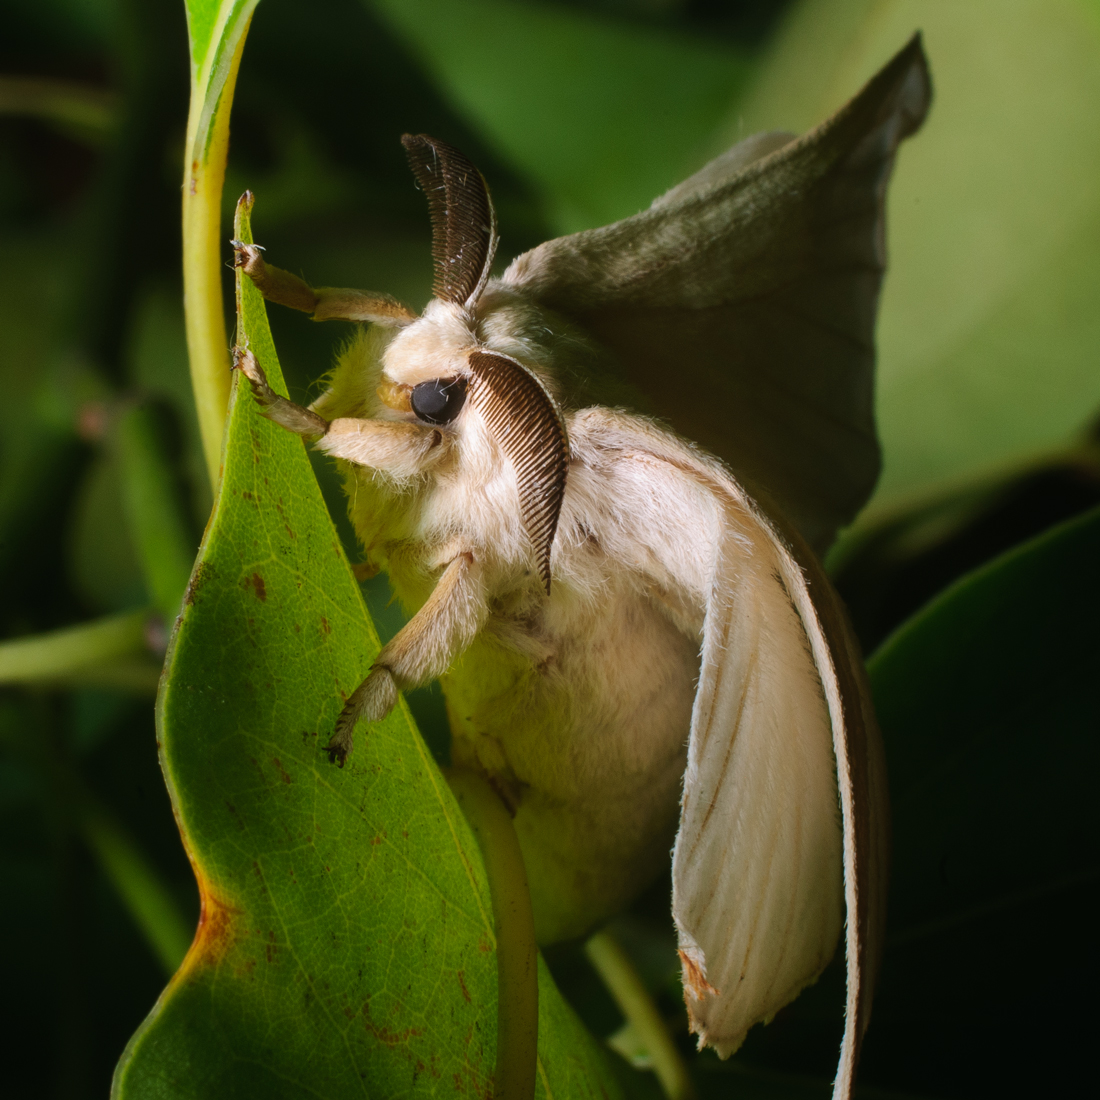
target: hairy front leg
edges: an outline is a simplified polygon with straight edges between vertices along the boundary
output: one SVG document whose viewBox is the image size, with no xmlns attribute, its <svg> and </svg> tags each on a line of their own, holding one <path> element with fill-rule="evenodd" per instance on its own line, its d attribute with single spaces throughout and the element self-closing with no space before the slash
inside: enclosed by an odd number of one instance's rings
<svg viewBox="0 0 1100 1100">
<path fill-rule="evenodd" d="M 426 604 L 381 651 L 368 676 L 347 701 L 337 721 L 333 737 L 326 748 L 331 760 L 341 766 L 352 749 L 354 727 L 359 720 L 381 721 L 396 704 L 398 691 L 421 686 L 442 674 L 470 643 L 486 621 L 488 608 L 481 565 L 472 551 L 464 551 L 449 561 Z"/>
<path fill-rule="evenodd" d="M 243 270 L 267 300 L 311 314 L 314 320 L 342 320 L 377 323 L 388 326 L 401 326 L 416 320 L 416 314 L 390 295 L 343 288 L 314 288 L 292 273 L 265 263 L 262 246 L 233 240 L 234 266 Z"/>
<path fill-rule="evenodd" d="M 323 436 L 329 431 L 330 423 L 311 410 L 297 404 L 278 394 L 270 387 L 266 375 L 250 349 L 238 346 L 233 349 L 233 366 L 248 379 L 254 398 L 264 416 L 290 431 L 303 436 Z"/>
<path fill-rule="evenodd" d="M 443 434 L 435 428 L 411 422 L 345 418 L 328 421 L 316 413 L 281 396 L 270 387 L 265 374 L 252 352 L 246 348 L 238 347 L 234 349 L 234 365 L 248 380 L 259 409 L 264 416 L 290 431 L 305 437 L 317 439 L 317 448 L 335 457 L 384 472 L 398 481 L 412 479 L 430 470 L 442 456 L 446 448 Z"/>
</svg>

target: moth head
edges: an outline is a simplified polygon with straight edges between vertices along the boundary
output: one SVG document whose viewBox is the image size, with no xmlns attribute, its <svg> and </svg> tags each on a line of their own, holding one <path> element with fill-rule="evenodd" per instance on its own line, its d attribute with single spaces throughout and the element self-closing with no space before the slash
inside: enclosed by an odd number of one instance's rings
<svg viewBox="0 0 1100 1100">
<path fill-rule="evenodd" d="M 407 135 L 402 139 L 417 181 L 428 198 L 433 233 L 434 297 L 420 318 L 399 330 L 386 348 L 378 394 L 388 416 L 417 421 L 454 433 L 460 443 L 488 443 L 513 471 L 518 489 L 520 520 L 532 545 L 540 576 L 549 592 L 550 552 L 564 495 L 569 449 L 562 411 L 536 372 L 516 358 L 486 345 L 479 334 L 477 306 L 488 282 L 497 244 L 496 218 L 485 180 L 460 151 L 424 135 Z M 476 446 L 458 447 L 471 460 L 477 452 Z"/>
</svg>

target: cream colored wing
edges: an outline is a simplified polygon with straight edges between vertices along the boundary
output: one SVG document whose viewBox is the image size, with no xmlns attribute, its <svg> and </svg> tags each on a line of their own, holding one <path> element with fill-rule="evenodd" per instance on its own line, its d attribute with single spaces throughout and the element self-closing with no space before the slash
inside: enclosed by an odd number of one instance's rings
<svg viewBox="0 0 1100 1100">
<path fill-rule="evenodd" d="M 694 707 L 679 831 L 673 857 L 673 914 L 679 933 L 685 997 L 694 1030 L 723 1057 L 733 1053 L 753 1024 L 767 1020 L 817 978 L 833 954 L 847 909 L 848 1007 L 835 1097 L 847 1097 L 869 1011 L 881 933 L 885 884 L 886 804 L 878 742 L 862 682 L 860 664 L 830 585 L 819 572 L 809 580 L 789 547 L 736 484 L 700 470 L 722 502 L 723 521 L 706 610 L 700 679 Z"/>
<path fill-rule="evenodd" d="M 885 192 L 898 144 L 921 125 L 930 100 L 930 81 L 919 38 L 915 38 L 852 101 L 816 129 L 793 141 L 780 134 L 756 135 L 722 156 L 638 214 L 609 226 L 551 240 L 514 260 L 501 281 L 580 326 L 614 359 L 646 410 L 669 420 L 674 428 L 724 459 L 755 493 L 763 489 L 820 554 L 866 500 L 876 482 L 880 459 L 873 418 L 874 324 L 885 259 Z"/>
<path fill-rule="evenodd" d="M 608 409 L 592 408 L 569 421 L 575 455 L 610 485 L 611 519 L 592 524 L 607 552 L 618 561 L 644 563 L 656 592 L 685 589 L 701 611 L 701 661 L 691 720 L 680 824 L 673 857 L 673 914 L 680 936 L 686 1002 L 702 1042 L 730 1055 L 753 1024 L 767 1020 L 817 976 L 833 954 L 843 925 L 847 971 L 845 1031 L 834 1096 L 846 1100 L 870 1010 L 884 923 L 888 826 L 885 768 L 860 658 L 835 592 L 805 544 L 770 521 L 722 465 L 648 421 Z"/>
</svg>

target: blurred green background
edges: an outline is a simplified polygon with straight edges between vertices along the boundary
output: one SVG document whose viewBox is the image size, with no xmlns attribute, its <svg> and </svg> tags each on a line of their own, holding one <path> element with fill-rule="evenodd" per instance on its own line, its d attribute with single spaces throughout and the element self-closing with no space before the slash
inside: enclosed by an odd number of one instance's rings
<svg viewBox="0 0 1100 1100">
<path fill-rule="evenodd" d="M 890 946 L 861 1076 L 865 1096 L 1011 1096 L 1085 1088 L 1096 1027 L 1098 837 L 1094 795 L 1100 714 L 1095 523 L 1043 533 L 1100 505 L 1100 0 L 308 0 L 261 0 L 246 47 L 233 114 L 226 210 L 246 186 L 257 194 L 253 226 L 270 257 L 316 283 L 381 289 L 419 306 L 431 288 L 429 223 L 397 138 L 425 130 L 464 149 L 490 180 L 502 225 L 501 263 L 545 238 L 629 215 L 740 137 L 764 128 L 807 129 L 838 106 L 917 29 L 923 29 L 937 94 L 926 129 L 902 149 L 889 202 L 890 267 L 880 313 L 878 407 L 886 463 L 877 496 L 829 558 L 867 654 L 945 589 L 950 590 L 875 657 L 872 673 L 889 752 L 896 821 Z M 141 544 L 130 415 L 139 411 L 157 457 L 161 485 L 196 548 L 211 502 L 190 395 L 180 290 L 179 193 L 188 97 L 187 32 L 181 0 L 0 0 L 0 639 L 11 641 L 107 618 L 91 658 L 57 671 L 0 645 L 0 929 L 3 1005 L 0 1087 L 6 1096 L 103 1097 L 122 1047 L 158 996 L 197 918 L 197 896 L 158 769 L 152 703 L 171 612 Z M 842 972 L 835 964 L 817 986 L 752 1037 L 733 1062 L 692 1061 L 704 1096 L 825 1096 L 838 1042 Z M 687 1052 L 664 890 L 654 891 L 616 926 Z M 347 331 L 274 310 L 271 323 L 293 396 L 307 401 Z M 558 982 L 597 1036 L 611 1035 L 622 1021 L 575 946 L 548 952 Z M 412 700 L 425 734 L 442 757 L 447 735 L 438 689 Z M 401 625 L 381 579 L 364 586 L 383 634 Z M 316 471 L 355 559 L 333 473 L 320 461 Z M 631 1095 L 657 1096 L 651 1075 L 623 1068 Z"/>
</svg>

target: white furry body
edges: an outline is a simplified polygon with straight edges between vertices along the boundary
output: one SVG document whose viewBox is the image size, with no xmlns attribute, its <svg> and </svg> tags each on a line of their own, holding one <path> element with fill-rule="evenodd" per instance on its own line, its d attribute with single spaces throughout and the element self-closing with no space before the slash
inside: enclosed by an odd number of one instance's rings
<svg viewBox="0 0 1100 1100">
<path fill-rule="evenodd" d="M 492 335 L 491 349 L 518 356 L 537 372 L 542 354 L 528 333 L 555 322 L 490 286 L 490 311 L 475 318 L 440 302 L 396 337 L 364 333 L 347 348 L 315 410 L 333 422 L 318 446 L 345 460 L 352 518 L 371 562 L 384 569 L 413 620 L 380 654 L 363 714 L 377 718 L 393 703 L 392 689 L 442 677 L 452 718 L 454 763 L 483 771 L 512 809 L 531 884 L 538 938 L 544 943 L 584 935 L 628 903 L 663 867 L 680 821 L 673 885 L 690 1008 L 701 1035 L 724 1053 L 736 1048 L 751 1024 L 786 1003 L 818 975 L 833 951 L 842 921 L 841 837 L 829 711 L 811 651 L 812 608 L 797 609 L 796 589 L 805 582 L 767 524 L 721 464 L 646 419 L 595 406 L 566 415 L 571 463 L 551 558 L 552 584 L 546 595 L 520 517 L 515 474 L 469 403 L 447 428 L 432 429 L 379 404 L 379 378 L 404 385 L 463 370 L 464 355 Z"/>
<path fill-rule="evenodd" d="M 553 581 L 547 598 L 532 567 L 530 546 L 519 522 L 514 481 L 486 439 L 447 439 L 439 449 L 430 483 L 406 470 L 404 448 L 387 463 L 374 442 L 371 467 L 348 466 L 352 516 L 371 561 L 386 570 L 406 610 L 413 615 L 424 603 L 444 562 L 460 547 L 478 560 L 487 605 L 476 638 L 443 675 L 454 734 L 453 759 L 483 769 L 513 809 L 533 889 L 538 935 L 543 942 L 581 935 L 616 911 L 661 870 L 675 833 L 699 656 L 707 554 L 684 555 L 687 532 L 708 541 L 698 527 L 700 494 L 687 491 L 668 467 L 663 480 L 616 447 L 633 433 L 661 435 L 642 420 L 591 408 L 567 419 L 573 459 L 551 560 Z M 330 391 L 315 407 L 324 415 L 345 411 L 342 379 L 355 380 L 353 401 L 371 401 L 381 366 L 365 334 L 344 352 Z M 361 406 L 347 412 L 379 412 Z"/>
</svg>

